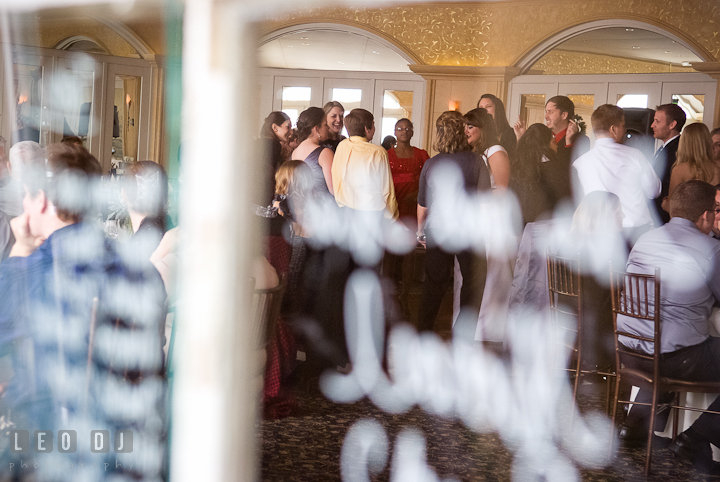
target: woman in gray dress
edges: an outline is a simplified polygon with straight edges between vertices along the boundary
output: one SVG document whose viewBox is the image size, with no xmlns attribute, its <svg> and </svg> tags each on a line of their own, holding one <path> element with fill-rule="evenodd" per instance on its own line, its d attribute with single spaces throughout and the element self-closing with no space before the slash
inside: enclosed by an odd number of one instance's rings
<svg viewBox="0 0 720 482">
<path fill-rule="evenodd" d="M 315 188 L 318 193 L 328 193 L 334 196 L 331 169 L 334 155 L 333 151 L 321 145 L 329 137 L 329 130 L 324 110 L 317 107 L 311 107 L 301 113 L 297 122 L 298 139 L 300 143 L 291 155 L 291 159 L 305 162 L 311 168 Z"/>
</svg>

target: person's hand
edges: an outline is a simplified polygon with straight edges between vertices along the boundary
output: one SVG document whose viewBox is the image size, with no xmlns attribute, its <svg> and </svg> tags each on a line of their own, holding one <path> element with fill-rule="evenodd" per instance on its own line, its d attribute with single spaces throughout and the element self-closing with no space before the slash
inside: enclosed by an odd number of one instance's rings
<svg viewBox="0 0 720 482">
<path fill-rule="evenodd" d="M 425 248 L 427 248 L 426 243 L 426 237 L 424 233 L 422 234 L 417 234 L 416 236 L 417 242 Z"/>
<path fill-rule="evenodd" d="M 517 139 L 519 140 L 526 131 L 527 130 L 526 125 L 526 123 L 519 118 L 518 119 L 513 126 L 513 129 L 515 133 Z"/>
<path fill-rule="evenodd" d="M 10 222 L 11 228 L 15 239 L 15 243 L 11 249 L 10 256 L 26 257 L 33 253 L 45 240 L 44 238 L 32 235 L 29 225 L 29 217 L 27 213 L 23 213 L 23 214 L 14 218 Z"/>
<path fill-rule="evenodd" d="M 573 140 L 573 136 L 579 132 L 579 128 L 575 120 L 570 120 L 567 129 L 565 136 L 566 144 L 566 146 L 572 145 L 571 144 Z"/>
</svg>

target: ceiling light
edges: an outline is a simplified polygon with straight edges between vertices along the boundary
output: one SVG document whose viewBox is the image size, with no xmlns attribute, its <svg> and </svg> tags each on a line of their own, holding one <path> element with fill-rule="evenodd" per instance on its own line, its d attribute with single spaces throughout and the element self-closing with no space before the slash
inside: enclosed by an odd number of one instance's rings
<svg viewBox="0 0 720 482">
<path fill-rule="evenodd" d="M 673 52 L 669 50 L 665 50 L 667 51 L 664 51 L 664 53 L 669 54 Z"/>
<path fill-rule="evenodd" d="M 632 49 L 640 49 L 640 47 L 638 46 L 632 46 Z"/>
<path fill-rule="evenodd" d="M 290 48 L 295 47 L 292 45 L 287 46 Z"/>
<path fill-rule="evenodd" d="M 299 39 L 303 40 L 307 40 L 309 38 L 307 37 L 302 37 Z"/>
<path fill-rule="evenodd" d="M 372 51 L 373 54 L 380 54 L 380 52 L 376 51 Z"/>
<path fill-rule="evenodd" d="M 305 42 L 303 42 L 302 45 L 309 45 L 309 43 Z"/>
<path fill-rule="evenodd" d="M 338 64 L 343 64 L 344 66 L 344 62 L 340 61 L 338 61 Z"/>
<path fill-rule="evenodd" d="M 685 61 L 681 63 L 682 66 L 686 67 L 690 67 L 693 65 L 690 62 L 686 61 Z"/>
<path fill-rule="evenodd" d="M 628 32 L 632 32 L 635 30 L 632 28 L 626 28 L 625 31 Z"/>
</svg>

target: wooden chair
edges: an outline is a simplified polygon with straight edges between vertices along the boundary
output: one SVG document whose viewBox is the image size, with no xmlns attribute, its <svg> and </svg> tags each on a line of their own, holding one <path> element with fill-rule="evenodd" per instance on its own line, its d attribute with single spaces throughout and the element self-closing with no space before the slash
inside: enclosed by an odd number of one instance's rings
<svg viewBox="0 0 720 482">
<path fill-rule="evenodd" d="M 253 337 L 256 342 L 258 348 L 264 348 L 273 339 L 279 317 L 286 284 L 286 276 L 283 274 L 280 278 L 278 286 L 268 289 L 254 289 L 252 299 L 253 317 L 252 315 Z"/>
<path fill-rule="evenodd" d="M 606 407 L 609 414 L 611 395 L 611 388 L 610 379 L 615 376 L 614 372 L 598 370 L 582 370 L 583 356 L 582 344 L 583 330 L 583 283 L 580 269 L 579 254 L 572 258 L 552 255 L 547 247 L 546 251 L 551 320 L 559 335 L 561 346 L 571 352 L 571 362 L 569 367 L 562 369 L 571 373 L 574 377 L 572 393 L 573 405 L 575 405 L 580 378 L 584 375 L 593 374 L 605 376 L 607 381 Z M 572 339 L 572 343 L 567 342 Z"/>
<path fill-rule="evenodd" d="M 675 409 L 673 420 L 673 441 L 677 434 L 679 410 L 688 410 L 720 414 L 713 411 L 679 405 L 679 392 L 720 393 L 720 382 L 691 382 L 663 377 L 660 373 L 661 347 L 660 294 L 660 269 L 656 267 L 654 275 L 634 274 L 610 270 L 617 374 L 612 415 L 612 434 L 614 434 L 618 403 L 651 406 L 651 414 L 649 423 L 645 475 L 649 474 L 652 452 L 652 445 L 655 421 L 658 411 L 658 398 L 660 392 L 676 392 L 671 404 L 664 404 L 662 408 Z M 653 334 L 650 338 L 619 330 L 617 326 L 617 314 L 641 320 L 653 321 Z M 643 389 L 652 390 L 652 403 L 618 400 L 621 380 Z M 629 349 L 619 342 L 620 336 L 653 343 L 653 353 L 648 354 Z M 652 363 L 652 372 L 623 366 L 620 362 L 632 358 L 648 360 Z M 611 436 L 610 450 L 612 454 L 614 436 Z"/>
</svg>

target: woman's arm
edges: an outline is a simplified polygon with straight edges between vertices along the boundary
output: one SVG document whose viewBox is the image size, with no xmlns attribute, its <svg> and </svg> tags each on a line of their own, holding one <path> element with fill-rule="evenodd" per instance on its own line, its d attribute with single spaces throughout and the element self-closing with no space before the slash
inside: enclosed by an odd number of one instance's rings
<svg viewBox="0 0 720 482">
<path fill-rule="evenodd" d="M 331 149 L 326 148 L 321 151 L 318 162 L 322 169 L 325 180 L 329 190 L 330 194 L 334 196 L 334 192 L 332 178 L 332 172 L 331 172 L 334 154 Z"/>
<path fill-rule="evenodd" d="M 488 162 L 496 187 L 501 188 L 506 188 L 509 186 L 510 170 L 510 162 L 507 153 L 503 150 L 499 150 L 493 154 L 488 158 Z"/>
<path fill-rule="evenodd" d="M 661 206 L 665 211 L 669 213 L 669 198 L 677 186 L 682 183 L 692 179 L 692 175 L 690 171 L 688 163 L 683 163 L 677 165 L 672 168 L 668 191 L 668 196 L 663 199 Z"/>
<path fill-rule="evenodd" d="M 424 234 L 424 228 L 427 218 L 428 212 L 428 208 L 422 206 L 418 204 L 417 209 L 417 218 L 418 222 L 417 235 Z M 426 246 L 426 241 L 419 241 L 425 248 Z"/>
</svg>

